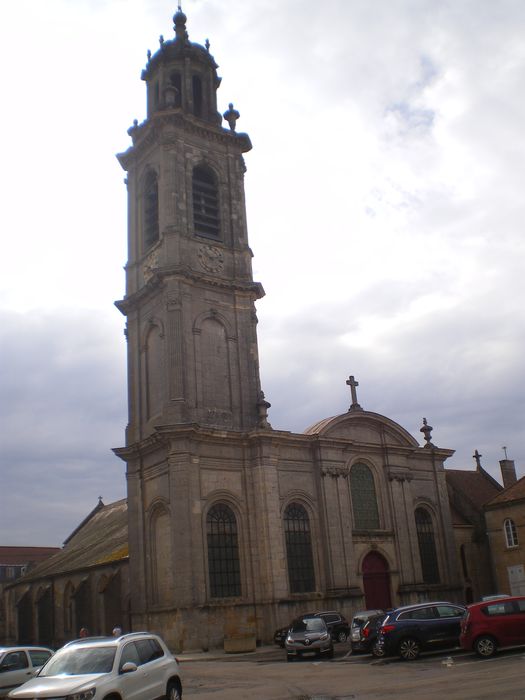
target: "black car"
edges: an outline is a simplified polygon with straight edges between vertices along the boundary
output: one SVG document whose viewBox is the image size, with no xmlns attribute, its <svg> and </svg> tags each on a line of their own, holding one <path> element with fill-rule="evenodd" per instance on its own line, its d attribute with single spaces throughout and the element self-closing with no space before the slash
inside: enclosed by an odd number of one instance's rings
<svg viewBox="0 0 525 700">
<path fill-rule="evenodd" d="M 350 635 L 350 626 L 347 620 L 343 615 L 336 611 L 322 611 L 314 613 L 314 615 L 323 619 L 327 626 L 333 640 L 337 642 L 345 642 Z"/>
<path fill-rule="evenodd" d="M 421 651 L 439 648 L 452 648 L 459 645 L 460 621 L 465 611 L 464 607 L 447 602 L 427 602 L 421 604 L 405 606 L 395 609 L 386 615 L 379 630 L 377 642 L 372 651 L 376 656 L 389 655 L 398 655 L 405 660 L 413 660 L 417 658 Z"/>
<path fill-rule="evenodd" d="M 353 653 L 371 653 L 376 643 L 379 630 L 386 614 L 384 611 L 380 613 L 372 615 L 365 620 L 362 626 L 353 626 L 351 636 L 351 645 Z M 380 652 L 375 655 L 380 655 Z"/>
<path fill-rule="evenodd" d="M 285 640 L 291 623 L 287 625 L 276 630 L 273 637 L 274 643 L 283 648 L 285 647 Z"/>
</svg>

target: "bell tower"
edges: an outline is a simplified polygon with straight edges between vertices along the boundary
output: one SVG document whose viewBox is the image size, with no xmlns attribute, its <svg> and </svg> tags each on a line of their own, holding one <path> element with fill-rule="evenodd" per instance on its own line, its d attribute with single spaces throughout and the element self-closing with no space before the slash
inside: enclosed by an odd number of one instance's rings
<svg viewBox="0 0 525 700">
<path fill-rule="evenodd" d="M 174 39 L 160 38 L 160 47 L 154 55 L 148 52 L 148 62 L 141 75 L 147 87 L 147 117 L 140 125 L 136 120 L 128 132 L 132 140 L 131 148 L 117 156 L 127 174 L 128 202 L 128 254 L 125 298 L 115 303 L 127 318 L 129 417 L 126 442 L 129 446 L 153 435 L 157 426 L 197 425 L 202 427 L 244 431 L 267 426 L 266 403 L 260 387 L 256 326 L 255 301 L 265 295 L 261 285 L 253 281 L 245 211 L 243 154 L 251 149 L 249 135 L 235 131 L 238 114 L 231 103 L 224 115 L 228 128 L 222 126 L 223 119 L 217 110 L 217 93 L 221 80 L 207 40 L 205 47 L 189 41 L 185 16 L 180 7 L 174 17 Z"/>
</svg>

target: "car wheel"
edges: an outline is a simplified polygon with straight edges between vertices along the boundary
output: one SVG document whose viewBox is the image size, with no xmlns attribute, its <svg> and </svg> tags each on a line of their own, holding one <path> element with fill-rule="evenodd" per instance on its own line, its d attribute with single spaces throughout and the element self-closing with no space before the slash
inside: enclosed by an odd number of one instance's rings
<svg viewBox="0 0 525 700">
<path fill-rule="evenodd" d="M 337 641 L 341 643 L 342 643 L 346 642 L 347 638 L 347 635 L 345 631 L 342 630 L 337 633 Z"/>
<path fill-rule="evenodd" d="M 420 653 L 420 644 L 417 639 L 411 638 L 406 638 L 400 642 L 398 650 L 399 650 L 399 654 L 403 660 L 409 661 L 417 659 Z"/>
<path fill-rule="evenodd" d="M 174 682 L 170 681 L 167 687 L 166 700 L 182 700 L 182 690 L 179 683 Z"/>
<path fill-rule="evenodd" d="M 384 646 L 380 646 L 376 643 L 375 643 L 372 648 L 372 655 L 377 658 L 381 658 L 385 656 Z"/>
<path fill-rule="evenodd" d="M 474 644 L 474 650 L 477 655 L 481 657 L 486 658 L 493 656 L 497 650 L 497 644 L 495 639 L 489 635 L 485 635 L 477 638 Z"/>
</svg>

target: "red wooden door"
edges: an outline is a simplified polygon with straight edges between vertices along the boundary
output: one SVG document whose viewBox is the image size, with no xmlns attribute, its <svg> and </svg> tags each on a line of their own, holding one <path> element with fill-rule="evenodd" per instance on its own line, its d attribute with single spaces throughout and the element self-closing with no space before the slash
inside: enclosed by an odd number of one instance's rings
<svg viewBox="0 0 525 700">
<path fill-rule="evenodd" d="M 390 577 L 388 569 L 388 565 L 384 557 L 379 553 L 372 551 L 367 554 L 363 561 L 363 583 L 365 598 L 366 609 L 386 609 L 391 607 Z"/>
</svg>

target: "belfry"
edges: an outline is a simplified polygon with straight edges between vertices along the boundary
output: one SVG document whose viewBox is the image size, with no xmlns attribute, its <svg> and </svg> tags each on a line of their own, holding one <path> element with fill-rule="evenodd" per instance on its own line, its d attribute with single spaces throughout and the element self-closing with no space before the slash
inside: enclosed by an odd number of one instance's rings
<svg viewBox="0 0 525 700">
<path fill-rule="evenodd" d="M 174 17 L 174 35 L 150 55 L 142 75 L 147 91 L 147 119 L 130 127 L 131 147 L 117 157 L 128 176 L 128 253 L 125 297 L 116 304 L 127 320 L 129 418 L 125 446 L 114 450 L 126 463 L 128 497 L 131 616 L 134 629 L 157 629 L 174 649 L 203 648 L 237 643 L 246 647 L 271 640 L 273 630 L 301 612 L 336 609 L 350 616 L 358 608 L 383 607 L 432 597 L 455 600 L 460 588 L 443 463 L 453 452 L 430 444 L 422 448 L 408 432 L 392 420 L 362 408 L 357 399 L 355 378 L 349 378 L 353 401 L 348 413 L 322 420 L 301 434 L 271 428 L 260 383 L 255 302 L 265 295 L 261 285 L 253 280 L 244 195 L 245 155 L 251 148 L 250 138 L 238 128 L 239 112 L 230 101 L 221 118 L 216 99 L 221 80 L 207 40 L 203 46 L 189 40 L 184 12 L 179 8 Z"/>
</svg>

